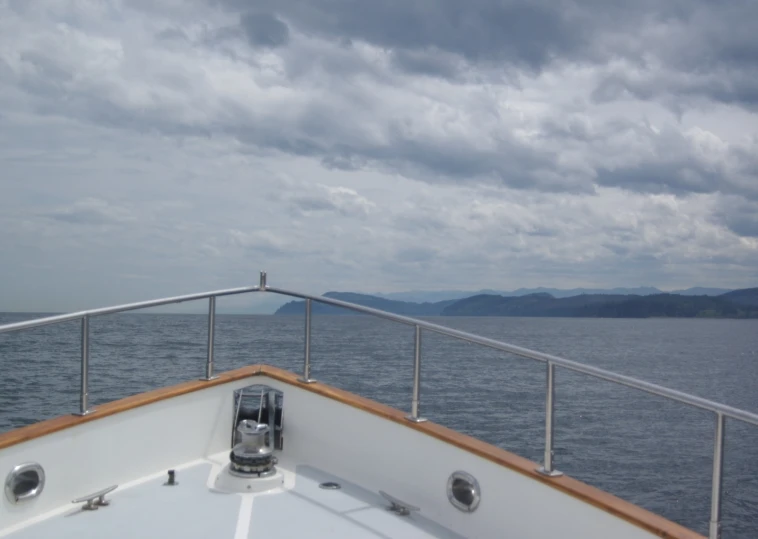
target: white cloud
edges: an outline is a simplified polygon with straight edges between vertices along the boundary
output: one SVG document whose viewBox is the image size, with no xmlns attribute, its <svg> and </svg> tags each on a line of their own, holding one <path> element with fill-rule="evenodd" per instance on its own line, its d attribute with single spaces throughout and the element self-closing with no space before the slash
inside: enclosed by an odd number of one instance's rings
<svg viewBox="0 0 758 539">
<path fill-rule="evenodd" d="M 0 242 L 3 309 L 66 309 L 252 282 L 258 269 L 267 269 L 273 283 L 322 292 L 329 289 L 372 291 L 411 288 L 515 288 L 521 286 L 753 286 L 758 253 L 754 213 L 758 190 L 756 110 L 735 100 L 711 100 L 703 94 L 672 107 L 669 80 L 694 81 L 670 58 L 636 61 L 635 54 L 650 53 L 643 40 L 630 35 L 613 42 L 615 57 L 581 59 L 577 48 L 564 61 L 542 62 L 538 53 L 503 69 L 447 42 L 430 49 L 385 49 L 365 35 L 343 39 L 298 25 L 295 15 L 278 17 L 288 26 L 264 43 L 257 25 L 242 31 L 239 12 L 202 2 L 93 2 L 0 4 Z M 248 299 L 234 299 L 229 308 L 246 309 Z M 661 29 L 651 28 L 640 35 L 659 37 Z"/>
</svg>

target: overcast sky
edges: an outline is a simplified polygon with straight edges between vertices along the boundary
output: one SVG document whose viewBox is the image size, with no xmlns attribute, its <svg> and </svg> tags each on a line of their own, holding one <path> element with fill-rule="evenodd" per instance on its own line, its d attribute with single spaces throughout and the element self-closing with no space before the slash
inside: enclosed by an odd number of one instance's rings
<svg viewBox="0 0 758 539">
<path fill-rule="evenodd" d="M 319 293 L 332 289 L 359 291 L 649 285 L 667 289 L 701 285 L 735 288 L 758 285 L 758 4 L 755 0 L 543 0 L 381 0 L 279 0 L 268 2 L 241 0 L 0 0 L 0 310 L 67 310 L 257 282 L 258 269 L 268 270 L 270 284 Z M 247 305 L 250 297 L 224 303 L 229 309 Z"/>
</svg>

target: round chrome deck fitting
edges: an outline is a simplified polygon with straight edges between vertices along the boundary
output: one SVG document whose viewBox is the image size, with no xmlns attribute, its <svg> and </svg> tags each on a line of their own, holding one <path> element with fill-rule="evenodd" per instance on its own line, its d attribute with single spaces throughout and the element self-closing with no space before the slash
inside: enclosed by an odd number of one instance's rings
<svg viewBox="0 0 758 539">
<path fill-rule="evenodd" d="M 449 478 L 447 484 L 447 496 L 452 505 L 464 512 L 473 512 L 479 505 L 481 498 L 481 493 L 479 483 L 472 475 L 462 471 L 455 471 Z"/>
<path fill-rule="evenodd" d="M 341 489 L 341 485 L 339 483 L 330 481 L 328 482 L 324 482 L 319 484 L 319 488 L 327 490 L 337 490 Z"/>
<path fill-rule="evenodd" d="M 5 493 L 7 498 L 12 504 L 16 504 L 33 499 L 40 495 L 44 488 L 45 484 L 45 472 L 41 465 L 37 463 L 32 462 L 20 464 L 16 466 L 11 470 L 6 478 L 5 485 Z"/>
</svg>

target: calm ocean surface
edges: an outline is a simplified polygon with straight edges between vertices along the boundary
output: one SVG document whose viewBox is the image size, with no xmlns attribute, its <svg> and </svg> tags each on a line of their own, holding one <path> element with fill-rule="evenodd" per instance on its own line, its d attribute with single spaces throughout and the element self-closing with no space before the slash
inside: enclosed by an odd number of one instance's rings
<svg viewBox="0 0 758 539">
<path fill-rule="evenodd" d="M 703 533 L 707 532 L 714 423 L 712 414 L 558 369 L 556 373 L 555 464 L 558 469 Z M 444 318 L 435 322 L 620 372 L 758 413 L 758 321 L 661 319 L 647 320 L 527 318 Z M 421 408 L 423 416 L 540 462 L 543 448 L 545 367 L 539 363 L 424 333 Z M 123 314 L 91 319 L 90 399 L 96 404 L 203 375 L 206 340 L 206 317 L 193 315 Z M 312 369 L 314 378 L 405 410 L 410 406 L 413 348 L 413 329 L 361 316 L 316 316 L 312 328 Z M 79 379 L 79 325 L 78 321 L 0 336 L 0 432 L 77 410 Z M 300 317 L 218 315 L 216 330 L 216 371 L 264 362 L 297 372 L 302 368 L 303 322 Z M 724 538 L 758 538 L 758 428 L 727 420 L 724 495 Z M 25 319 L 32 315 L 0 314 L 0 324 Z"/>
</svg>

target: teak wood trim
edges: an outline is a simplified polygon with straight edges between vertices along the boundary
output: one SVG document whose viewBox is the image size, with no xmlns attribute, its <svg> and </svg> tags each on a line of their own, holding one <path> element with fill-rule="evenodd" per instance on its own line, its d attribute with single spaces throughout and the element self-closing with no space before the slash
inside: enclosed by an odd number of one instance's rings
<svg viewBox="0 0 758 539">
<path fill-rule="evenodd" d="M 415 423 L 407 420 L 401 411 L 360 396 L 320 383 L 306 384 L 298 381 L 298 375 L 281 369 L 264 365 L 253 365 L 224 373 L 211 381 L 196 380 L 136 395 L 98 406 L 92 413 L 86 416 L 64 416 L 48 420 L 0 434 L 0 449 L 5 448 L 85 423 L 160 401 L 219 385 L 259 375 L 264 375 L 279 381 L 345 404 L 421 432 L 524 475 L 608 512 L 663 538 L 674 539 L 705 539 L 702 535 L 604 491 L 567 476 L 547 477 L 536 471 L 537 465 L 529 460 L 487 443 L 432 422 Z"/>
</svg>

